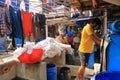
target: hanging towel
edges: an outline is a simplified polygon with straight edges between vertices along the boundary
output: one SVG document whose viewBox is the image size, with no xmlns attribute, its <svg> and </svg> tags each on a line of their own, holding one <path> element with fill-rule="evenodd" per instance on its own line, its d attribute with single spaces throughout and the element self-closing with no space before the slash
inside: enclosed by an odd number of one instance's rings
<svg viewBox="0 0 120 80">
<path fill-rule="evenodd" d="M 26 11 L 25 8 L 25 4 L 24 0 L 22 0 L 20 4 L 20 8 L 22 11 L 22 8 L 25 12 Z"/>
</svg>

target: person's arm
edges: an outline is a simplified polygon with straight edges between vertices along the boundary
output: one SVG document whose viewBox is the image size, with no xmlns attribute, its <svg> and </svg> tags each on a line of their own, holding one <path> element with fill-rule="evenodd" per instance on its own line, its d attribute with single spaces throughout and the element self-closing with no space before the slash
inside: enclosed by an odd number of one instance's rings
<svg viewBox="0 0 120 80">
<path fill-rule="evenodd" d="M 100 45 L 101 41 L 101 38 L 99 37 L 95 34 L 91 34 L 91 36 L 92 40 L 96 42 L 96 43 Z"/>
<path fill-rule="evenodd" d="M 92 0 L 92 4 L 94 8 L 98 6 L 98 2 L 96 0 Z"/>
</svg>

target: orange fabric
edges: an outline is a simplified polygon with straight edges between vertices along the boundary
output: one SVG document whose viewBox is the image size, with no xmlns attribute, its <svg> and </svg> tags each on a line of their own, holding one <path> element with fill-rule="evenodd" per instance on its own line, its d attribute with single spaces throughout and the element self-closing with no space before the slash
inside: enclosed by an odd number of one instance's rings
<svg viewBox="0 0 120 80">
<path fill-rule="evenodd" d="M 26 36 L 31 36 L 33 32 L 32 27 L 32 13 L 30 12 L 31 13 L 27 12 L 26 12 L 22 10 L 22 20 L 24 33 Z"/>
<path fill-rule="evenodd" d="M 26 50 L 23 54 L 18 57 L 19 61 L 24 63 L 29 64 L 35 63 L 40 61 L 42 57 L 43 53 L 43 49 L 39 48 L 40 49 L 33 49 L 31 54 L 28 54 L 27 51 L 29 50 Z"/>
</svg>

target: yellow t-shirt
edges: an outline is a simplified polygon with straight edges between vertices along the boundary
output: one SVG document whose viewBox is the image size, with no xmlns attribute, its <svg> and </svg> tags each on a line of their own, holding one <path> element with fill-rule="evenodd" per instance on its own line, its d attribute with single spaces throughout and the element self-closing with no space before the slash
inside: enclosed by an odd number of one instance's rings
<svg viewBox="0 0 120 80">
<path fill-rule="evenodd" d="M 91 24 L 87 24 L 83 29 L 82 31 L 81 40 L 79 48 L 79 51 L 83 53 L 92 53 L 93 49 L 93 45 L 94 41 L 91 39 L 90 35 L 94 34 L 94 32 L 91 26 L 89 25 Z"/>
</svg>

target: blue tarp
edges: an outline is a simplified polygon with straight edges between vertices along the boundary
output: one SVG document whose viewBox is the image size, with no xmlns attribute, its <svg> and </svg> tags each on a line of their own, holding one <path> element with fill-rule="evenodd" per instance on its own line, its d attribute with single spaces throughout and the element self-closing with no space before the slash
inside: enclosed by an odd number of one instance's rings
<svg viewBox="0 0 120 80">
<path fill-rule="evenodd" d="M 120 34 L 113 34 L 109 37 L 111 37 L 111 41 L 108 47 L 108 51 L 107 49 L 108 53 L 108 61 L 107 70 L 110 71 L 120 71 Z"/>
</svg>

